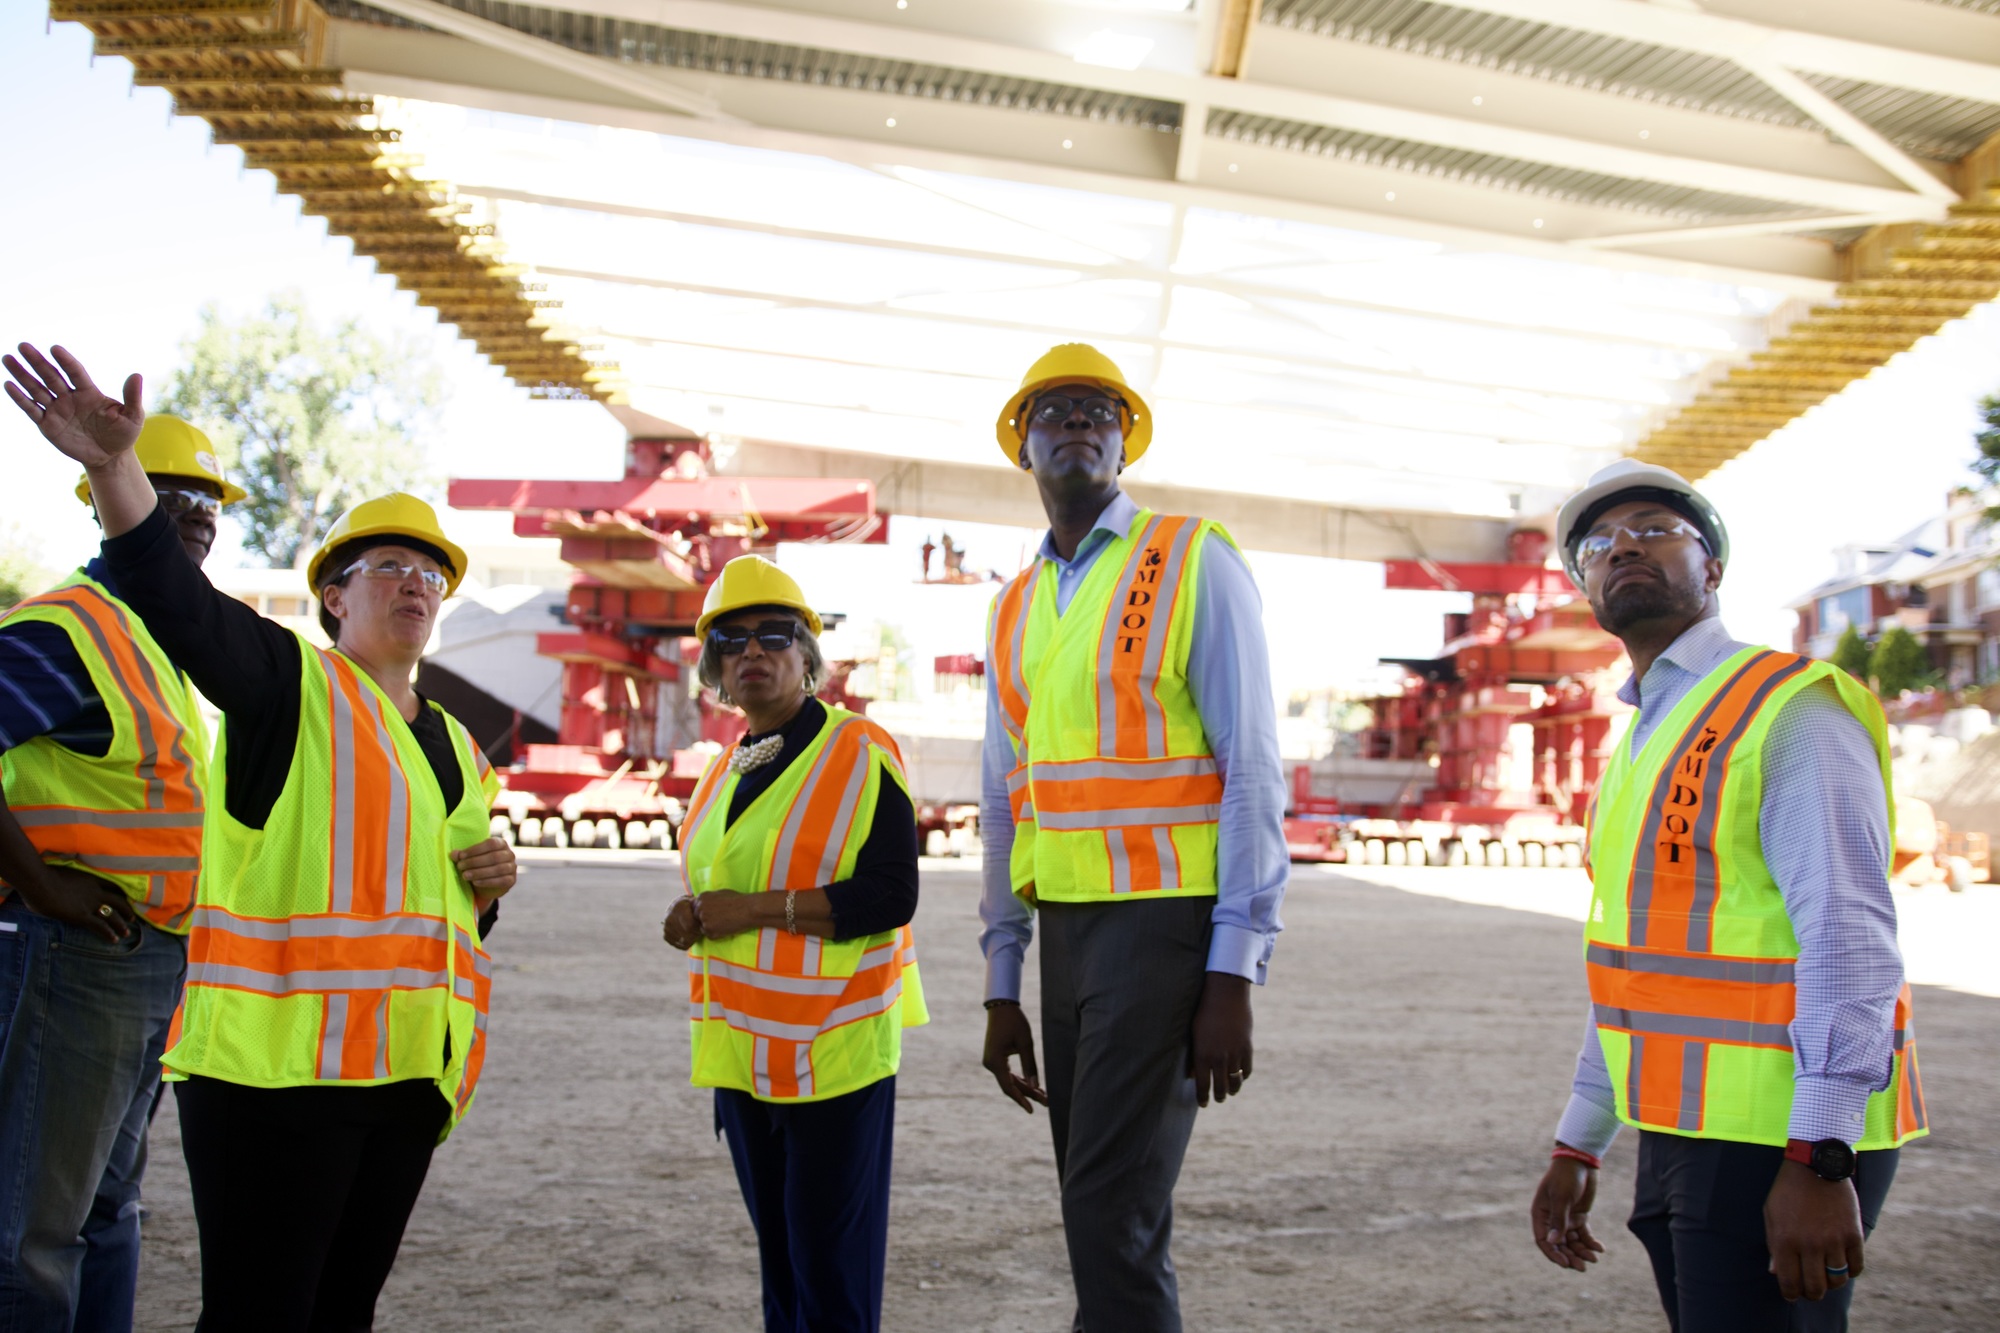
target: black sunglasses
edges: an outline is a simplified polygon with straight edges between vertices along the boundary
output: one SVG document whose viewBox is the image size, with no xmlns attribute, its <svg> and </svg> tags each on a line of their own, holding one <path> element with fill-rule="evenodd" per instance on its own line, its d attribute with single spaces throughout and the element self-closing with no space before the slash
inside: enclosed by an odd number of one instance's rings
<svg viewBox="0 0 2000 1333">
<path fill-rule="evenodd" d="M 761 623 L 754 630 L 717 627 L 710 628 L 709 638 L 722 656 L 741 655 L 753 637 L 766 652 L 778 652 L 793 645 L 801 627 L 797 622 L 788 620 L 774 620 Z"/>
</svg>

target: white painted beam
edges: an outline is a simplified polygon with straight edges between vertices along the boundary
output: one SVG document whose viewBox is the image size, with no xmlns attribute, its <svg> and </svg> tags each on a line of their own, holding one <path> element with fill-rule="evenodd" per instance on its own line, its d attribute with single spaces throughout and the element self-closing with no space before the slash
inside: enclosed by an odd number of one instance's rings
<svg viewBox="0 0 2000 1333">
<path fill-rule="evenodd" d="M 1366 561 L 1401 559 L 1483 562 L 1503 560 L 1510 524 L 1492 519 L 1372 509 L 1150 483 L 1132 479 L 1124 487 L 1139 503 L 1163 512 L 1199 515 L 1223 523 L 1243 546 L 1252 550 Z M 720 470 L 725 476 L 850 477 L 873 481 L 880 510 L 906 517 L 1045 528 L 1048 521 L 1032 481 L 998 466 L 906 459 L 745 439 Z"/>
<path fill-rule="evenodd" d="M 1920 194 L 1948 205 L 1960 200 L 1957 192 L 1855 115 L 1803 79 L 1772 61 L 1757 58 L 1744 58 L 1741 65 L 1804 112 L 1848 142 L 1854 148 Z M 2000 71 L 1996 71 L 1996 93 L 2000 93 Z"/>
<path fill-rule="evenodd" d="M 1419 305 L 1397 304 L 1233 280 L 1224 275 L 1192 274 L 1122 262 L 1086 265 L 1029 255 L 767 223 L 692 211 L 662 210 L 608 201 L 549 195 L 478 182 L 454 182 L 461 198 L 480 198 L 783 238 L 996 263 L 1074 274 L 1090 280 L 1133 280 L 1221 293 L 1249 300 L 1277 300 L 1296 306 L 1390 314 L 1454 324 L 1573 337 L 1592 343 L 1621 343 L 1715 354 L 1723 350 L 1708 342 L 1695 343 L 1664 332 L 1642 302 L 1620 302 L 1631 313 L 1627 328 L 1612 330 L 1556 322 L 1534 312 L 1520 311 L 1503 318 Z M 1758 235 L 1782 229 L 1871 225 L 1880 219 L 1862 216 L 1834 216 L 1806 222 L 1741 224 L 1729 234 Z M 1580 248 L 1694 239 L 1684 229 L 1575 241 Z M 1756 321 L 1746 319 L 1734 322 L 1746 333 Z M 1302 255 L 1297 265 L 1304 268 L 1314 262 Z"/>
<path fill-rule="evenodd" d="M 1898 221 L 1896 217 L 1880 214 L 1852 214 L 1800 219 L 1796 218 L 1652 230 L 1579 238 L 1568 243 L 1575 248 L 1585 250 L 1617 249 L 1626 247 L 1689 242 L 1873 226 Z"/>
<path fill-rule="evenodd" d="M 1087 65 L 1044 52 L 938 34 L 910 26 L 879 24 L 710 0 L 542 0 L 553 7 L 608 15 L 704 33 L 970 69 L 1181 103 L 1195 103 L 1634 179 L 1847 211 L 1906 211 L 1911 220 L 1943 217 L 1943 203 L 1906 192 L 1777 170 L 1650 152 L 1638 148 L 1235 79 L 1144 69 L 1126 71 Z M 1598 0 L 1601 5 L 1627 6 L 1631 0 Z M 1573 3 L 1577 0 L 1520 0 L 1524 3 Z"/>
<path fill-rule="evenodd" d="M 1079 189 L 1403 237 L 1474 252 L 1505 253 L 1563 262 L 1590 262 L 1613 268 L 1703 281 L 1769 288 L 1813 300 L 1831 299 L 1836 280 L 1732 261 L 1727 255 L 1668 259 L 1602 250 L 1580 251 L 1552 238 L 1324 204 L 1294 197 L 1258 194 L 958 152 L 942 151 L 755 126 L 697 120 L 584 98 L 586 87 L 573 97 L 517 92 L 474 81 L 480 75 L 464 68 L 427 75 L 406 64 L 386 71 L 364 61 L 345 61 L 346 86 L 355 91 L 623 128 L 818 156 L 878 170 L 912 168 Z"/>
</svg>

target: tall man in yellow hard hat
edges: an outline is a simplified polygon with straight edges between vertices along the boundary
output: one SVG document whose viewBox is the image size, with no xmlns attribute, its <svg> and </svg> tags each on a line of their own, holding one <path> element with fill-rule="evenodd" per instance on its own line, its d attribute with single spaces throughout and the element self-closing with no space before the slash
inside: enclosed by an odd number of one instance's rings
<svg viewBox="0 0 2000 1333">
<path fill-rule="evenodd" d="M 51 590 L 17 605 L 0 622 L 0 1014 L 10 1015 L 0 1027 L 0 1327 L 25 1330 L 130 1330 L 139 1259 L 139 1200 L 148 1118 L 160 1085 L 160 1060 L 184 976 L 206 797 L 209 744 L 192 690 L 118 594 L 116 581 L 100 556 Z M 246 494 L 225 479 L 206 436 L 184 420 L 158 415 L 146 419 L 136 453 L 189 558 L 199 565 L 211 547 L 221 506 Z M 87 477 L 76 494 L 92 503 Z"/>
<path fill-rule="evenodd" d="M 1120 489 L 1120 474 L 1151 442 L 1152 412 L 1116 365 L 1093 347 L 1070 343 L 1044 354 L 1003 406 L 995 429 L 1004 454 L 1036 484 L 1051 525 L 1035 560 L 997 597 L 990 627 L 981 829 L 986 851 L 981 940 L 988 967 L 984 1062 L 1004 1093 L 1030 1114 L 1036 1101 L 1049 1107 L 1080 1328 L 1093 1333 L 1144 1333 L 1181 1328 L 1170 1242 L 1173 1191 L 1198 1108 L 1238 1093 L 1252 1070 L 1251 984 L 1264 982 L 1288 870 L 1282 823 L 1284 793 L 1259 595 L 1244 558 L 1217 524 L 1144 510 Z M 1045 1091 L 1030 1025 L 1019 1004 L 1022 963 L 1039 912 Z"/>
<path fill-rule="evenodd" d="M 1583 1272 L 1603 1248 L 1589 1226 L 1601 1157 L 1624 1123 L 1639 1129 L 1637 1197 L 1628 1225 L 1647 1250 L 1671 1329 L 1703 1333 L 1836 1333 L 1844 1328 L 1865 1241 L 1896 1173 L 1900 1144 L 1928 1132 L 1888 874 L 1892 846 L 1888 747 L 1882 710 L 1863 684 L 1824 662 L 1733 641 L 1720 619 L 1717 596 L 1730 556 L 1728 531 L 1710 501 L 1672 470 L 1627 459 L 1608 465 L 1562 507 L 1556 523 L 1565 569 L 1634 665 L 1620 696 L 1638 710 L 1594 797 L 1589 829 L 1593 900 L 1584 931 L 1590 1010 L 1568 1104 L 1530 1210 L 1535 1244 L 1553 1264 Z"/>
</svg>

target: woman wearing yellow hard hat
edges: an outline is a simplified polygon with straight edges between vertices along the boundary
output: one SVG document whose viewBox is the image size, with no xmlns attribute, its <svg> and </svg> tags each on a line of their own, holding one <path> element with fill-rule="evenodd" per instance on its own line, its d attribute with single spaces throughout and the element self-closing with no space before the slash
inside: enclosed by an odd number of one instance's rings
<svg viewBox="0 0 2000 1333">
<path fill-rule="evenodd" d="M 203 864 L 190 933 L 186 991 L 162 1062 L 175 1087 L 201 1245 L 204 1330 L 368 1328 L 434 1149 L 466 1113 L 483 1063 L 491 965 L 480 941 L 516 873 L 511 848 L 488 833 L 493 771 L 463 726 L 415 692 L 411 679 L 441 606 L 465 571 L 465 553 L 444 535 L 429 504 L 406 494 L 366 501 L 338 519 L 308 566 L 332 649 L 327 651 L 215 590 L 188 559 L 133 447 L 143 420 L 136 375 L 119 403 L 96 389 L 80 364 L 57 349 L 59 366 L 24 347 L 32 371 L 9 357 L 10 394 L 58 449 L 82 463 L 105 536 L 104 559 L 165 653 L 224 714 L 204 828 Z"/>
<path fill-rule="evenodd" d="M 726 1136 L 741 1190 L 758 1236 L 766 1333 L 879 1329 L 884 1276 L 895 1095 L 902 1028 L 927 1022 L 910 925 L 917 903 L 917 838 L 897 744 L 878 725 L 813 697 L 824 670 L 817 638 L 823 624 L 794 580 L 766 559 L 746 555 L 728 563 L 710 587 L 698 625 L 701 682 L 745 715 L 749 733 L 718 756 L 698 785 L 680 833 L 686 892 L 662 923 L 665 941 L 689 954 L 693 1084 L 714 1088 L 716 1126 Z"/>
</svg>

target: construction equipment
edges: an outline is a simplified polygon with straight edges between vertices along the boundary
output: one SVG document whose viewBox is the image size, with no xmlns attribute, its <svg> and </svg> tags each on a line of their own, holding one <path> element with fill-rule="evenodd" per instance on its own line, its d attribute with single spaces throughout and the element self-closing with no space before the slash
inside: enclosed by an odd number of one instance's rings
<svg viewBox="0 0 2000 1333">
<path fill-rule="evenodd" d="M 1294 860 L 1397 864 L 1581 865 L 1587 808 L 1613 744 L 1612 719 L 1624 710 L 1613 695 L 1612 668 L 1624 655 L 1617 640 L 1601 628 L 1561 571 L 1547 567 L 1547 534 L 1525 529 L 1511 534 L 1507 563 L 1443 564 L 1427 560 L 1390 562 L 1384 567 L 1387 588 L 1470 592 L 1474 609 L 1446 616 L 1445 643 L 1437 658 L 1396 660 L 1407 671 L 1401 693 L 1367 700 L 1374 723 L 1356 737 L 1355 751 L 1295 766 L 1285 834 Z"/>
<path fill-rule="evenodd" d="M 714 476 L 706 440 L 681 436 L 629 440 L 623 477 L 615 481 L 456 479 L 448 487 L 455 508 L 511 510 L 517 536 L 560 538 L 563 559 L 576 569 L 560 626 L 538 637 L 538 652 L 564 663 L 558 743 L 527 745 L 514 768 L 502 771 L 503 789 L 493 815 L 493 830 L 525 845 L 672 847 L 687 799 L 711 754 L 744 730 L 740 715 L 708 706 L 692 682 L 699 647 L 695 634 L 708 586 L 732 557 L 785 542 L 885 542 L 886 518 L 877 512 L 872 482 L 837 478 L 742 478 Z M 845 664 L 831 663 L 821 697 L 847 705 Z"/>
</svg>

